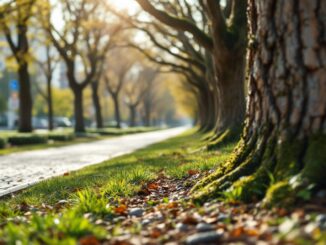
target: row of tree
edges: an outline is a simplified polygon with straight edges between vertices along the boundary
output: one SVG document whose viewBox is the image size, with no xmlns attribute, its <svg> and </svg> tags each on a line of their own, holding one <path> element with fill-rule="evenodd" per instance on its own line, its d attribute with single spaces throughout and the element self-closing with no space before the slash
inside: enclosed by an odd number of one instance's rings
<svg viewBox="0 0 326 245">
<path fill-rule="evenodd" d="M 213 174 L 196 185 L 194 195 L 199 201 L 229 188 L 242 188 L 242 198 L 246 200 L 260 199 L 266 196 L 272 199 L 276 197 L 287 199 L 299 188 L 305 188 L 309 182 L 319 186 L 326 186 L 326 161 L 324 153 L 326 144 L 326 65 L 325 27 L 326 5 L 325 1 L 229 0 L 225 1 L 209 0 L 190 1 L 186 0 L 166 1 L 136 0 L 143 9 L 153 17 L 150 21 L 145 21 L 139 16 L 133 16 L 129 21 L 137 28 L 144 31 L 159 51 L 159 55 L 155 55 L 138 45 L 134 47 L 145 53 L 149 59 L 183 75 L 185 79 L 185 87 L 193 91 L 197 98 L 198 106 L 198 122 L 203 130 L 214 130 L 215 134 L 212 140 L 216 147 L 240 135 L 242 129 L 242 136 L 232 159 L 221 165 Z"/>
<path fill-rule="evenodd" d="M 116 19 L 113 15 L 109 15 L 106 3 L 100 0 L 80 0 L 76 1 L 62 0 L 58 1 L 54 4 L 50 1 L 28 0 L 16 0 L 1 4 L 0 15 L 1 29 L 10 48 L 17 65 L 17 71 L 20 88 L 19 95 L 19 132 L 32 132 L 32 85 L 36 86 L 37 90 L 48 103 L 49 129 L 53 129 L 53 109 L 52 86 L 54 73 L 61 61 L 65 64 L 67 81 L 74 97 L 75 132 L 85 132 L 83 94 L 86 88 L 91 87 L 97 128 L 103 127 L 103 120 L 99 92 L 102 82 L 113 99 L 117 127 L 121 127 L 120 105 L 122 88 L 126 86 L 123 100 L 130 108 L 130 123 L 133 127 L 136 123 L 136 109 L 142 102 L 144 109 L 145 125 L 150 125 L 151 116 L 154 99 L 155 81 L 158 77 L 159 73 L 155 67 L 141 62 L 142 58 L 131 52 L 116 48 L 122 41 L 130 38 L 130 34 L 126 34 L 124 24 Z M 31 82 L 30 68 L 33 63 L 37 63 L 40 71 L 45 79 L 46 85 Z M 55 20 L 59 16 L 52 16 L 57 12 L 61 13 L 62 21 Z M 37 50 L 41 50 L 41 57 L 38 57 Z"/>
<path fill-rule="evenodd" d="M 217 147 L 228 141 L 241 138 L 233 158 L 223 164 L 210 176 L 199 183 L 194 189 L 194 196 L 200 200 L 230 188 L 242 187 L 243 199 L 259 199 L 267 196 L 272 197 L 291 191 L 310 183 L 325 187 L 326 160 L 324 152 L 326 144 L 326 95 L 326 61 L 325 28 L 326 1 L 229 0 L 225 1 L 213 0 L 136 0 L 144 11 L 131 16 L 117 12 L 101 0 L 59 0 L 60 6 L 64 9 L 62 17 L 63 21 L 62 27 L 54 26 L 51 21 L 54 12 L 48 1 L 26 0 L 16 0 L 2 7 L 1 12 L 2 28 L 19 66 L 18 70 L 21 86 L 21 118 L 27 121 L 30 116 L 31 99 L 29 95 L 30 83 L 28 76 L 28 40 L 27 31 L 31 16 L 39 16 L 33 13 L 33 7 L 41 5 L 42 10 L 39 19 L 47 38 L 59 53 L 66 65 L 69 85 L 74 94 L 75 103 L 76 131 L 83 131 L 83 90 L 92 83 L 96 92 L 96 82 L 103 70 L 107 69 L 104 64 L 109 50 L 115 45 L 131 47 L 139 51 L 151 61 L 159 65 L 159 72 L 179 74 L 182 78 L 184 90 L 191 93 L 196 99 L 197 122 L 203 131 L 213 131 L 215 136 L 210 139 L 212 146 Z M 115 79 L 105 78 L 106 86 L 114 97 L 125 77 L 118 74 Z M 14 42 L 11 37 L 12 29 L 5 23 L 16 23 L 18 41 Z M 132 39 L 125 35 L 125 30 L 140 32 L 142 38 Z M 29 121 L 21 122 L 21 131 L 30 131 Z M 82 78 L 78 77 L 78 63 L 84 67 Z M 118 17 L 120 21 L 109 24 L 114 17 Z M 130 95 L 134 95 L 135 89 L 130 87 Z M 132 99 L 131 104 L 137 104 L 137 99 Z M 26 11 L 14 11 L 23 7 Z M 155 70 L 148 73 L 149 78 Z"/>
</svg>

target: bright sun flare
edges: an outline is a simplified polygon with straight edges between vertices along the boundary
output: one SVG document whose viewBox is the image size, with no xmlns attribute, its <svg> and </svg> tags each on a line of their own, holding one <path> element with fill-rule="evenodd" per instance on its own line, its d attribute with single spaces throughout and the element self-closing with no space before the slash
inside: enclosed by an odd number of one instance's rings
<svg viewBox="0 0 326 245">
<path fill-rule="evenodd" d="M 129 13 L 134 13 L 138 11 L 140 7 L 139 6 L 136 2 L 135 0 L 108 0 L 109 2 L 119 10 L 125 11 L 123 10 L 125 10 Z"/>
</svg>

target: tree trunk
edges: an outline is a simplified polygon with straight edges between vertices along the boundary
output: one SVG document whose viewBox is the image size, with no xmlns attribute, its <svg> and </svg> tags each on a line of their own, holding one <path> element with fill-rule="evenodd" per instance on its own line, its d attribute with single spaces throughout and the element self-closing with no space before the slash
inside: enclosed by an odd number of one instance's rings
<svg viewBox="0 0 326 245">
<path fill-rule="evenodd" d="M 101 106 L 99 97 L 98 92 L 98 88 L 99 82 L 97 81 L 95 81 L 91 83 L 92 91 L 92 97 L 95 114 L 96 120 L 96 126 L 98 129 L 103 128 L 103 122 Z"/>
<path fill-rule="evenodd" d="M 146 127 L 150 127 L 151 125 L 151 110 L 150 106 L 151 107 L 149 103 L 146 105 L 145 103 L 144 110 L 144 124 Z"/>
<path fill-rule="evenodd" d="M 217 132 L 223 131 L 227 129 L 236 129 L 240 127 L 243 122 L 245 113 L 244 77 L 245 67 L 245 57 L 244 53 L 236 55 L 237 54 L 230 54 L 231 58 L 230 61 L 223 63 L 223 66 L 217 77 L 218 77 L 219 83 L 217 83 L 218 101 L 219 109 L 217 119 Z"/>
<path fill-rule="evenodd" d="M 215 107 L 214 109 L 216 99 L 213 92 L 207 86 L 207 88 L 201 91 L 201 100 L 202 100 L 200 109 L 204 118 L 201 120 L 203 124 L 202 123 L 201 131 L 203 132 L 207 132 L 213 129 L 216 122 Z"/>
<path fill-rule="evenodd" d="M 74 97 L 74 106 L 75 124 L 75 132 L 80 133 L 86 132 L 85 131 L 84 119 L 83 114 L 83 89 L 78 87 L 76 87 L 73 89 Z"/>
<path fill-rule="evenodd" d="M 136 125 L 136 107 L 133 105 L 129 105 L 130 117 L 130 124 L 129 122 L 130 127 L 135 127 Z"/>
<path fill-rule="evenodd" d="M 297 192 L 312 183 L 320 187 L 326 186 L 326 81 L 326 60 L 325 31 L 326 2 L 317 0 L 305 1 L 250 0 L 250 31 L 253 38 L 250 48 L 249 61 L 249 100 L 247 108 L 247 116 L 242 138 L 234 153 L 232 159 L 219 167 L 213 174 L 202 181 L 193 189 L 195 199 L 203 200 L 208 197 L 215 196 L 222 191 L 238 188 L 242 190 L 238 197 L 240 200 L 251 201 L 264 198 L 264 204 L 286 204 L 293 203 L 298 197 Z"/>
<path fill-rule="evenodd" d="M 48 128 L 51 132 L 52 131 L 54 127 L 53 122 L 53 106 L 52 93 L 52 89 L 51 82 L 52 78 L 49 78 L 47 82 L 47 96 L 48 112 Z"/>
<path fill-rule="evenodd" d="M 20 89 L 19 94 L 19 132 L 32 132 L 32 103 L 31 88 L 30 79 L 28 71 L 28 66 L 25 62 L 19 66 L 18 72 Z"/>
<path fill-rule="evenodd" d="M 118 96 L 114 95 L 112 95 L 113 100 L 114 104 L 115 118 L 116 122 L 116 126 L 117 128 L 121 128 L 121 124 L 120 109 L 119 100 Z"/>
</svg>

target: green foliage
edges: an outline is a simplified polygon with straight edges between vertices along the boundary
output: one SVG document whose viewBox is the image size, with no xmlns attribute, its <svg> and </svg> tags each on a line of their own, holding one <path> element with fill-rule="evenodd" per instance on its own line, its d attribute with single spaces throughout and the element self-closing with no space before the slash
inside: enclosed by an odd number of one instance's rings
<svg viewBox="0 0 326 245">
<path fill-rule="evenodd" d="M 89 222 L 86 218 L 81 217 L 74 211 L 70 211 L 60 215 L 53 215 L 39 216 L 35 214 L 29 222 L 17 224 L 11 223 L 7 224 L 0 232 L 0 242 L 11 244 L 21 244 L 25 245 L 30 244 L 76 244 L 79 239 L 88 235 L 93 235 L 100 239 L 104 238 L 106 232 L 102 228 L 96 227 Z"/>
<path fill-rule="evenodd" d="M 243 192 L 243 190 L 241 186 L 236 186 L 238 187 L 233 186 L 231 187 L 225 191 L 221 193 L 222 197 L 222 201 L 223 200 L 227 202 L 235 202 L 241 199 L 241 196 Z"/>
<path fill-rule="evenodd" d="M 29 134 L 16 134 L 18 135 L 13 135 L 8 137 L 8 142 L 10 145 L 17 146 L 25 145 L 38 144 L 43 144 L 47 143 L 48 137 L 47 135 Z"/>
<path fill-rule="evenodd" d="M 50 140 L 59 141 L 70 141 L 74 140 L 75 136 L 73 133 L 52 133 L 48 135 L 48 139 Z"/>
<path fill-rule="evenodd" d="M 293 189 L 288 180 L 283 180 L 285 181 L 281 181 L 277 182 L 269 187 L 267 191 L 266 195 L 263 201 L 266 207 L 267 206 L 279 206 L 292 205 L 294 201 L 294 193 Z"/>
<path fill-rule="evenodd" d="M 112 214 L 112 210 L 108 207 L 107 208 L 108 200 L 105 196 L 96 194 L 94 191 L 86 190 L 82 191 L 77 193 L 77 204 L 75 208 L 74 208 L 76 212 L 82 215 L 86 213 L 91 213 L 97 216 L 103 216 L 101 217 L 107 216 Z"/>
<path fill-rule="evenodd" d="M 88 130 L 88 132 L 97 134 L 105 136 L 116 136 L 130 134 L 148 132 L 158 130 L 158 128 L 152 127 L 132 127 L 130 128 L 125 128 L 121 129 L 115 128 L 108 128 L 96 129 L 92 129 Z"/>
<path fill-rule="evenodd" d="M 305 167 L 303 171 L 303 175 L 308 178 L 311 182 L 321 185 L 325 187 L 326 185 L 326 153 L 325 155 L 326 149 L 326 136 L 324 135 L 315 135 L 309 138 L 309 146 L 305 155 L 304 161 L 305 163 Z"/>
<path fill-rule="evenodd" d="M 7 141 L 5 138 L 1 138 L 0 136 L 0 149 L 1 149 L 5 148 Z"/>
<path fill-rule="evenodd" d="M 104 233 L 102 229 L 92 226 L 84 217 L 84 213 L 92 213 L 91 217 L 105 220 L 113 218 L 112 206 L 107 206 L 110 200 L 119 200 L 119 198 L 133 195 L 141 189 L 143 185 L 163 173 L 172 177 L 181 178 L 188 174 L 188 170 L 200 171 L 208 169 L 224 161 L 232 150 L 233 144 L 223 148 L 220 153 L 198 150 L 203 148 L 202 135 L 191 132 L 186 134 L 151 146 L 137 151 L 135 153 L 123 156 L 73 172 L 66 176 L 53 178 L 40 183 L 19 193 L 14 197 L 0 201 L 0 206 L 5 205 L 0 211 L 2 215 L 2 220 L 22 214 L 20 210 L 15 211 L 15 207 L 22 203 L 38 206 L 44 204 L 54 205 L 60 200 L 72 200 L 68 209 L 61 209 L 62 215 L 48 213 L 39 217 L 36 212 L 29 223 L 11 223 L 0 229 L 0 235 L 4 243 L 15 243 L 20 240 L 22 244 L 32 244 L 38 242 L 42 244 L 78 244 L 78 239 L 86 235 L 93 234 L 100 239 Z M 149 200 L 148 205 L 155 205 L 154 201 Z M 163 202 L 168 203 L 170 199 L 166 198 Z M 139 228 L 135 227 L 135 231 Z"/>
</svg>

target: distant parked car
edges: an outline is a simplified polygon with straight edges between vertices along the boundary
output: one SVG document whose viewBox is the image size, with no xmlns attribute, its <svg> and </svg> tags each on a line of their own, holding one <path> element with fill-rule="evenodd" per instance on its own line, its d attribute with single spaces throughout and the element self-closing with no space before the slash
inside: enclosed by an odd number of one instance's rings
<svg viewBox="0 0 326 245">
<path fill-rule="evenodd" d="M 42 117 L 33 117 L 32 120 L 32 124 L 34 129 L 47 129 L 48 127 L 48 123 L 47 119 L 46 119 Z"/>
<path fill-rule="evenodd" d="M 57 127 L 71 127 L 73 126 L 72 123 L 69 118 L 65 117 L 55 117 L 54 120 L 54 126 Z"/>
</svg>

